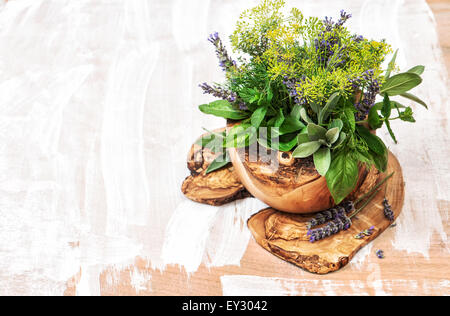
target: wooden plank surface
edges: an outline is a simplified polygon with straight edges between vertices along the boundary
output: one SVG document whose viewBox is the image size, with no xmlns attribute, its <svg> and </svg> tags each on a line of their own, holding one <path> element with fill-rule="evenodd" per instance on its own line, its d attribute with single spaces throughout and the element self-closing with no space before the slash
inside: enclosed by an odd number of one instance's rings
<svg viewBox="0 0 450 316">
<path fill-rule="evenodd" d="M 246 219 L 264 207 L 258 200 L 246 199 L 216 208 L 190 202 L 180 192 L 181 183 L 187 175 L 185 156 L 195 138 L 203 132 L 202 127 L 212 129 L 223 126 L 223 120 L 201 114 L 195 106 L 211 100 L 196 87 L 200 82 L 221 82 L 223 78 L 213 51 L 206 39 L 209 33 L 218 30 L 224 39 L 233 31 L 234 22 L 241 11 L 255 4 L 256 0 L 210 1 L 154 0 L 148 1 L 108 0 L 46 1 L 0 0 L 0 258 L 0 294 L 133 295 L 409 295 L 413 294 L 450 295 L 450 247 L 448 242 L 450 198 L 448 70 L 450 66 L 450 2 L 443 0 L 415 0 L 396 1 L 374 0 L 286 0 L 290 6 L 297 6 L 308 15 L 337 15 L 342 8 L 354 13 L 350 25 L 366 37 L 385 38 L 399 49 L 398 62 L 402 68 L 425 63 L 424 83 L 416 92 L 429 103 L 429 111 L 412 104 L 418 122 L 414 125 L 392 122 L 400 142 L 394 145 L 385 130 L 379 134 L 401 163 L 405 182 L 405 205 L 395 228 L 390 228 L 360 251 L 350 263 L 339 271 L 325 275 L 310 274 L 268 253 L 255 242 L 246 227 Z M 378 248 L 385 252 L 385 259 L 380 259 L 374 254 Z"/>
</svg>

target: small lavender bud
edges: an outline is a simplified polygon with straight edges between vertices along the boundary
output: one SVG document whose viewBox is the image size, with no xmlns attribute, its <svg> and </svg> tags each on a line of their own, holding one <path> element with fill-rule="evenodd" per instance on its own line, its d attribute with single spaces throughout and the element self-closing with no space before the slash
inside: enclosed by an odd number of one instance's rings
<svg viewBox="0 0 450 316">
<path fill-rule="evenodd" d="M 384 214 L 387 219 L 392 222 L 395 220 L 394 214 L 391 208 L 391 206 L 386 198 L 384 198 L 383 202 L 384 210 Z"/>
<path fill-rule="evenodd" d="M 379 259 L 381 259 L 385 258 L 384 253 L 384 251 L 382 250 L 378 250 L 377 249 L 376 254 Z"/>
</svg>

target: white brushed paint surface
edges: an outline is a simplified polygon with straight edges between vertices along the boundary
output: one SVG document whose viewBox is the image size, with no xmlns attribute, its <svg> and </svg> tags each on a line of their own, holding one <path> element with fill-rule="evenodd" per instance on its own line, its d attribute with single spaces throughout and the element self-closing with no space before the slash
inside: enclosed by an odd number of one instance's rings
<svg viewBox="0 0 450 316">
<path fill-rule="evenodd" d="M 7 2 L 0 0 L 0 294 L 63 294 L 68 280 L 82 270 L 76 294 L 101 294 L 99 276 L 108 266 L 120 270 L 133 264 L 136 257 L 144 258 L 154 270 L 164 271 L 168 265 L 179 265 L 182 272 L 195 273 L 203 263 L 208 268 L 240 265 L 251 237 L 245 223 L 249 216 L 264 207 L 263 203 L 250 198 L 217 208 L 197 204 L 184 199 L 179 187 L 186 174 L 185 157 L 191 143 L 202 131 L 201 127 L 214 128 L 223 126 L 223 120 L 201 114 L 195 106 L 212 99 L 203 95 L 197 85 L 204 81 L 221 81 L 223 77 L 207 38 L 209 32 L 218 31 L 224 36 L 231 33 L 239 13 L 258 1 L 204 0 L 94 0 L 15 0 Z M 408 254 L 429 258 L 429 249 L 432 237 L 443 244 L 443 255 L 448 256 L 448 210 L 439 213 L 438 203 L 450 201 L 449 147 L 447 78 L 431 12 L 423 0 L 335 1 L 286 1 L 300 8 L 308 15 L 336 15 L 343 8 L 352 13 L 351 28 L 367 37 L 384 38 L 400 49 L 398 61 L 402 70 L 419 63 L 427 66 L 423 84 L 417 91 L 431 106 L 430 112 L 413 105 L 418 121 L 415 125 L 393 123 L 400 143 L 394 146 L 384 131 L 380 134 L 402 163 L 407 186 L 405 206 L 392 239 L 393 247 Z M 331 294 L 339 290 L 339 284 L 308 281 L 307 285 L 319 287 L 313 291 L 298 289 L 296 281 L 238 275 L 222 277 L 224 293 Z M 152 274 L 133 268 L 128 276 L 137 293 L 153 291 Z M 367 281 L 353 281 L 352 287 L 363 292 L 368 286 L 379 294 L 389 293 L 389 280 L 374 279 Z M 356 257 L 350 268 L 361 271 L 373 249 L 368 247 Z M 418 282 L 419 286 L 434 286 L 435 283 Z M 271 289 L 258 288 L 258 282 Z M 113 276 L 105 282 L 115 283 Z"/>
</svg>

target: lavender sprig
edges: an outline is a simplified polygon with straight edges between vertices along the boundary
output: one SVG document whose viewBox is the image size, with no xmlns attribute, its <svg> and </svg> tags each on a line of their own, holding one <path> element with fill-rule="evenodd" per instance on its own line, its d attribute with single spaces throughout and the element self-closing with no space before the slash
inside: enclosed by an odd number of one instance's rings
<svg viewBox="0 0 450 316">
<path fill-rule="evenodd" d="M 221 87 L 216 85 L 212 86 L 207 83 L 203 83 L 198 86 L 203 89 L 205 95 L 206 94 L 210 94 L 214 96 L 222 99 L 227 100 L 232 103 L 232 102 L 236 101 L 237 96 L 234 92 L 227 90 L 226 90 Z"/>
<path fill-rule="evenodd" d="M 316 214 L 314 218 L 313 218 L 308 221 L 307 228 L 310 229 L 323 224 L 333 219 L 340 218 L 344 216 L 348 213 L 344 207 L 340 206 L 338 206 L 322 211 Z"/>
<path fill-rule="evenodd" d="M 391 208 L 391 206 L 386 198 L 384 198 L 383 203 L 384 210 L 384 214 L 387 219 L 392 222 L 395 220 L 394 213 Z"/>
<path fill-rule="evenodd" d="M 308 231 L 309 241 L 312 243 L 325 238 L 336 234 L 343 230 L 347 230 L 351 227 L 352 223 L 348 217 L 344 215 L 343 217 L 338 217 L 336 218 L 325 226 L 324 227 L 311 230 Z"/>
<path fill-rule="evenodd" d="M 209 41 L 214 45 L 216 50 L 216 54 L 219 60 L 219 64 L 221 68 L 225 71 L 229 71 L 231 68 L 236 66 L 237 65 L 235 61 L 228 55 L 227 51 L 220 38 L 218 32 L 215 32 L 209 36 L 208 41 Z"/>
<path fill-rule="evenodd" d="M 359 234 L 355 236 L 355 239 L 362 239 L 364 238 L 372 235 L 374 231 L 375 227 L 373 226 L 372 226 L 370 228 L 360 232 Z"/>
</svg>

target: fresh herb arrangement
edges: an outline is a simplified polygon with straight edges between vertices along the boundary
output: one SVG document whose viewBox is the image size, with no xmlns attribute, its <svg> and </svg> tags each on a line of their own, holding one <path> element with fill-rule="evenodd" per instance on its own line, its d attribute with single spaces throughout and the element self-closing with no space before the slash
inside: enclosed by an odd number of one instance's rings
<svg viewBox="0 0 450 316">
<path fill-rule="evenodd" d="M 387 166 L 388 150 L 382 140 L 369 131 L 381 128 L 385 125 L 393 140 L 397 142 L 389 122 L 397 119 L 407 122 L 415 122 L 412 109 L 392 100 L 392 96 L 400 96 L 427 107 L 425 103 L 409 91 L 420 84 L 424 66 L 417 66 L 405 72 L 399 72 L 395 63 L 397 50 L 385 70 L 382 66 L 386 57 L 394 51 L 384 40 L 374 41 L 352 33 L 344 26 L 351 15 L 341 11 L 339 19 L 335 21 L 331 18 L 320 19 L 313 17 L 307 18 L 297 9 L 291 9 L 289 16 L 283 15 L 282 10 L 285 4 L 283 0 L 263 0 L 257 7 L 243 12 L 231 37 L 232 49 L 241 56 L 235 60 L 230 57 L 217 33 L 211 35 L 209 41 L 214 45 L 220 64 L 226 75 L 226 81 L 222 84 L 201 84 L 203 91 L 221 99 L 199 107 L 201 112 L 241 122 L 228 131 L 220 134 L 211 133 L 200 142 L 204 145 L 224 154 L 210 165 L 208 173 L 226 165 L 230 161 L 223 148 L 248 146 L 256 142 L 265 147 L 282 151 L 293 151 L 294 158 L 305 158 L 312 155 L 317 172 L 326 177 L 328 187 L 336 204 L 340 203 L 357 185 L 359 165 L 373 166 L 384 172 Z M 376 102 L 377 95 L 382 101 Z M 261 128 L 267 132 L 260 133 Z"/>
</svg>

